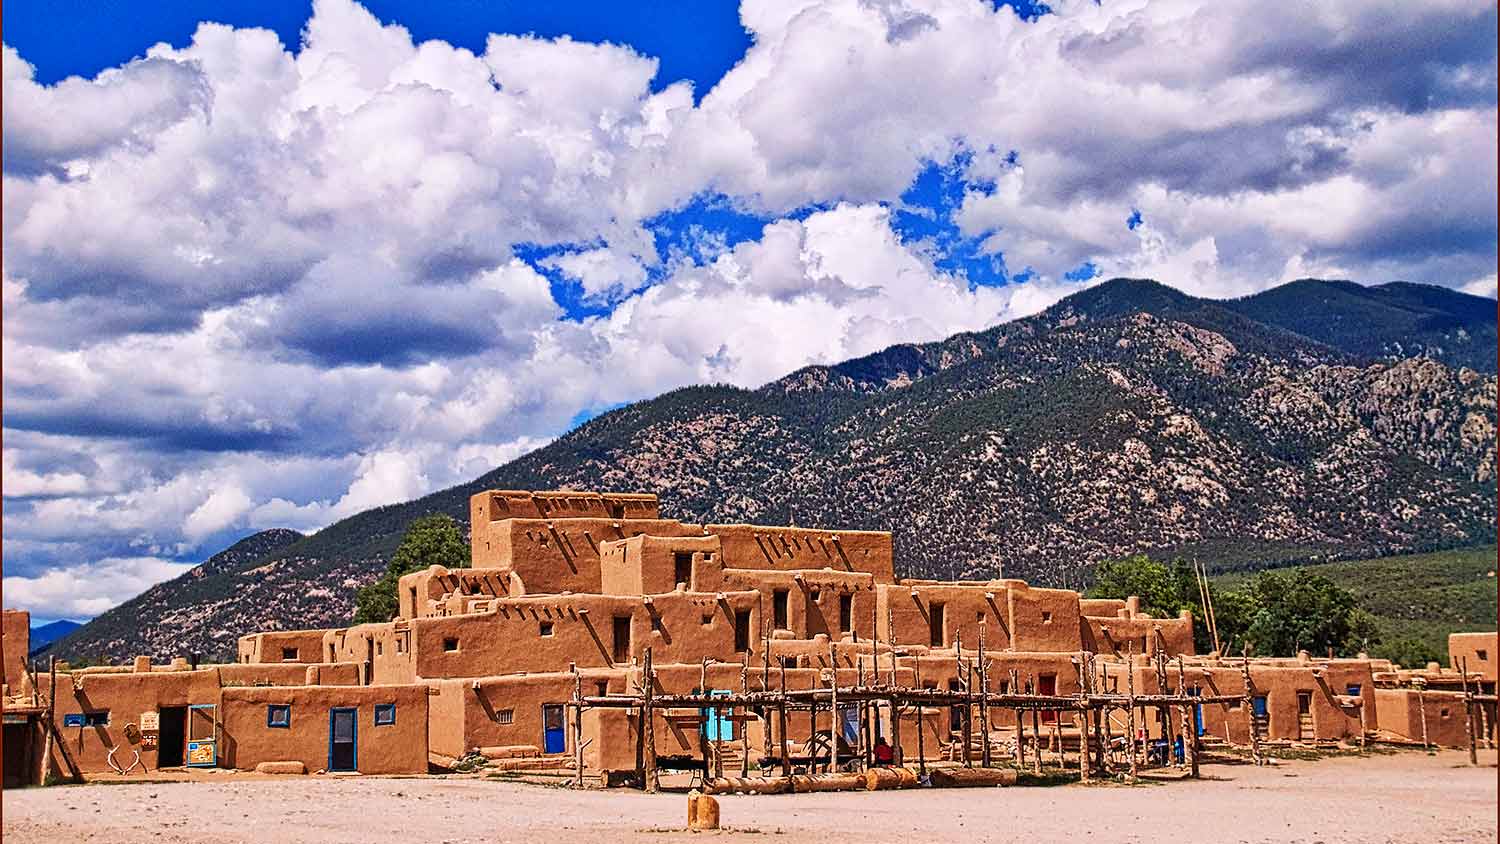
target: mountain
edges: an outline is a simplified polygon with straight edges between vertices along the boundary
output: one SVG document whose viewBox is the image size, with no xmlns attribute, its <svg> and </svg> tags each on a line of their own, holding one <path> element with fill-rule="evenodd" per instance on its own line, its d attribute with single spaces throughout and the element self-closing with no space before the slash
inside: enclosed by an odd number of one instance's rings
<svg viewBox="0 0 1500 844">
<path fill-rule="evenodd" d="M 29 640 L 32 653 L 37 653 L 50 643 L 83 626 L 80 622 L 63 619 L 29 629 Z"/>
<path fill-rule="evenodd" d="M 149 637 L 115 621 L 108 637 L 84 628 L 59 647 L 64 654 L 200 651 L 206 655 L 230 656 L 235 635 L 253 630 L 340 624 L 352 614 L 353 588 L 374 578 L 411 519 L 438 511 L 466 521 L 468 495 L 486 488 L 595 488 L 657 492 L 666 516 L 717 522 L 753 521 L 892 530 L 900 574 L 949 578 L 1012 575 L 1052 584 L 1074 583 L 1097 560 L 1137 552 L 1198 555 L 1220 570 L 1305 559 L 1375 556 L 1496 541 L 1495 343 L 1475 368 L 1444 363 L 1432 320 L 1399 321 L 1389 311 L 1453 312 L 1468 338 L 1495 335 L 1495 303 L 1464 312 L 1469 296 L 1407 285 L 1366 297 L 1335 282 L 1298 282 L 1243 300 L 1198 299 L 1150 281 L 1117 279 L 1078 293 L 1036 316 L 931 343 L 905 344 L 836 365 L 807 367 L 758 389 L 692 386 L 606 413 L 544 447 L 461 486 L 362 513 L 252 559 L 161 585 L 129 606 L 127 619 L 151 618 Z M 1393 359 L 1384 350 L 1419 348 L 1431 355 Z M 1361 319 L 1372 323 L 1364 333 L 1346 327 Z"/>
<path fill-rule="evenodd" d="M 244 602 L 250 594 L 233 586 L 241 578 L 259 579 L 252 572 L 258 561 L 304 538 L 300 532 L 276 528 L 249 536 L 172 580 L 157 584 L 134 598 L 102 614 L 55 641 L 51 647 L 35 648 L 74 662 L 102 663 L 123 661 L 138 654 L 150 654 L 159 659 L 195 654 L 232 659 L 238 636 L 245 632 L 238 620 L 256 616 L 258 611 Z M 310 588 L 316 594 L 299 596 L 289 589 L 269 596 L 262 590 L 249 600 L 271 600 L 276 611 L 295 618 L 298 614 L 317 615 L 311 604 L 333 593 Z"/>
</svg>

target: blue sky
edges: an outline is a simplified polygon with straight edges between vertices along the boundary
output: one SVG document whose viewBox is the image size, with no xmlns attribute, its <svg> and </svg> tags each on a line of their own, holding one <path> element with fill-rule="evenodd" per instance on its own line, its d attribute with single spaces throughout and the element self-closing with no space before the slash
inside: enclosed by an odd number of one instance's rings
<svg viewBox="0 0 1500 844">
<path fill-rule="evenodd" d="M 757 386 L 810 363 L 829 363 L 1029 315 L 1103 277 L 1149 276 L 1199 295 L 1233 297 L 1303 276 L 1434 283 L 1495 295 L 1496 12 L 1492 3 L 1463 0 L 1436 6 L 1343 0 L 1285 9 L 1273 19 L 1251 0 L 1164 0 L 1144 6 L 1068 0 L 1016 9 L 979 0 L 808 0 L 804 3 L 317 3 L 6 3 L 4 21 L 4 594 L 40 619 L 90 616 L 266 527 L 314 530 L 344 516 L 469 480 L 610 408 L 695 382 Z"/>
</svg>

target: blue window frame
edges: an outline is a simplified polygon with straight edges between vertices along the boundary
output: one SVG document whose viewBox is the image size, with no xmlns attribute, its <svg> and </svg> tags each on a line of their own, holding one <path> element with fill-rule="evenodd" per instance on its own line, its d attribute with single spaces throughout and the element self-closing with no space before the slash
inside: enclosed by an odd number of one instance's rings
<svg viewBox="0 0 1500 844">
<path fill-rule="evenodd" d="M 83 720 L 84 726 L 97 727 L 104 726 L 108 726 L 110 722 L 110 714 L 109 710 L 101 710 L 83 713 Z"/>
<path fill-rule="evenodd" d="M 376 704 L 374 707 L 374 724 L 378 726 L 385 725 L 394 725 L 396 722 L 396 705 L 392 703 L 387 704 Z"/>
<path fill-rule="evenodd" d="M 1346 688 L 1346 693 L 1350 696 L 1361 696 L 1362 688 L 1360 684 L 1349 684 Z"/>
<path fill-rule="evenodd" d="M 1267 697 L 1263 695 L 1257 695 L 1252 698 L 1252 711 L 1254 716 L 1259 717 L 1266 717 L 1268 713 L 1268 708 Z"/>
<path fill-rule="evenodd" d="M 267 726 L 273 728 L 290 728 L 290 705 L 284 704 L 272 704 L 267 706 Z"/>
</svg>

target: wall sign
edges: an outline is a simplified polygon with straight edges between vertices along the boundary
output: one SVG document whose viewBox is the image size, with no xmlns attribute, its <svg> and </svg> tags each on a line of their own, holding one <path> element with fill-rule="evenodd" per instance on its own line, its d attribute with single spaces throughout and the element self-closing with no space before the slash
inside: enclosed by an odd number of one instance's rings
<svg viewBox="0 0 1500 844">
<path fill-rule="evenodd" d="M 159 713 L 154 710 L 149 710 L 141 713 L 139 721 L 140 729 L 144 732 L 155 731 L 159 730 Z"/>
</svg>

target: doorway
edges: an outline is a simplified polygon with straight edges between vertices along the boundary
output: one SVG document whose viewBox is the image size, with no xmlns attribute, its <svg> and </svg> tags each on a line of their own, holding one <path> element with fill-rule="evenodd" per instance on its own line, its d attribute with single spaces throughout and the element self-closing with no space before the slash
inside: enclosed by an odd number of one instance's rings
<svg viewBox="0 0 1500 844">
<path fill-rule="evenodd" d="M 330 734 L 328 771 L 357 771 L 357 708 L 331 708 L 330 713 Z"/>
<path fill-rule="evenodd" d="M 164 706 L 159 709 L 159 728 L 157 758 L 157 769 L 182 767 L 184 762 L 185 730 L 187 711 L 185 706 L 172 707 Z"/>
<path fill-rule="evenodd" d="M 564 708 L 562 704 L 544 704 L 542 713 L 543 717 L 544 737 L 544 752 L 550 754 L 564 753 L 567 748 L 565 728 Z"/>
<path fill-rule="evenodd" d="M 1053 696 L 1057 694 L 1055 674 L 1043 674 L 1038 676 L 1038 687 L 1037 694 L 1045 696 Z M 1040 720 L 1045 723 L 1053 723 L 1057 721 L 1058 714 L 1056 710 L 1042 710 Z"/>
<path fill-rule="evenodd" d="M 10 788 L 30 784 L 32 777 L 28 763 L 31 757 L 31 737 L 33 733 L 32 722 L 28 719 L 18 723 L 5 723 L 3 727 L 4 748 L 3 753 L 3 787 Z"/>
<path fill-rule="evenodd" d="M 1311 711 L 1312 691 L 1298 691 L 1297 695 L 1298 715 L 1298 740 L 1304 740 L 1313 738 L 1315 734 Z"/>
</svg>

